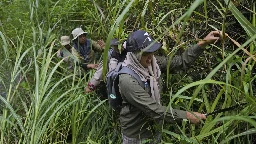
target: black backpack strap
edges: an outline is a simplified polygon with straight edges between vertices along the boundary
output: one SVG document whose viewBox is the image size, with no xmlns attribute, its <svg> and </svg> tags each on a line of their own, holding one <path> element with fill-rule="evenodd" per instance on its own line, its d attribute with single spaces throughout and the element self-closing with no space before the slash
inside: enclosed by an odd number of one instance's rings
<svg viewBox="0 0 256 144">
<path fill-rule="evenodd" d="M 121 67 L 123 68 L 119 71 L 119 75 L 122 74 L 128 74 L 134 77 L 138 82 L 140 86 L 144 89 L 145 89 L 145 83 L 140 79 L 139 75 L 134 72 L 133 70 L 128 67 Z"/>
</svg>

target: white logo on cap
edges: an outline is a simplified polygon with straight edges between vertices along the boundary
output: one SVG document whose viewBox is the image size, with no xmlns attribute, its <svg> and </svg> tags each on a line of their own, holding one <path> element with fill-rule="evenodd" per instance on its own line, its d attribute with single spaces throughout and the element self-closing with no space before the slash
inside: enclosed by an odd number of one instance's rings
<svg viewBox="0 0 256 144">
<path fill-rule="evenodd" d="M 150 42 L 151 40 L 151 38 L 150 38 L 148 33 L 147 32 L 143 35 L 148 37 L 147 38 Z"/>
</svg>

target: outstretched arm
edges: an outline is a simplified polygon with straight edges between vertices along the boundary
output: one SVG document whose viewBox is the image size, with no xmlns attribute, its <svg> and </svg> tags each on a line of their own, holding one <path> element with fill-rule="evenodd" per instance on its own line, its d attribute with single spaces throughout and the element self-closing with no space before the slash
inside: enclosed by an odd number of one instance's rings
<svg viewBox="0 0 256 144">
<path fill-rule="evenodd" d="M 177 55 L 172 58 L 170 66 L 170 72 L 174 72 L 180 70 L 189 68 L 193 63 L 194 65 L 195 60 L 203 53 L 204 49 L 207 45 L 211 44 L 217 41 L 221 38 L 221 32 L 219 31 L 212 31 L 202 40 L 200 41 L 195 45 L 191 47 L 186 49 L 181 55 Z M 167 68 L 169 57 L 167 56 L 155 56 L 159 65 L 161 69 L 161 70 L 165 70 Z"/>
<path fill-rule="evenodd" d="M 180 70 L 189 68 L 193 63 L 194 65 L 195 60 L 203 53 L 203 48 L 198 45 L 195 45 L 187 49 L 180 55 L 176 55 L 171 59 L 170 68 L 170 72 L 175 72 Z M 168 61 L 170 57 L 166 56 L 155 56 L 160 67 L 161 71 L 167 70 L 166 69 L 168 65 Z"/>
</svg>

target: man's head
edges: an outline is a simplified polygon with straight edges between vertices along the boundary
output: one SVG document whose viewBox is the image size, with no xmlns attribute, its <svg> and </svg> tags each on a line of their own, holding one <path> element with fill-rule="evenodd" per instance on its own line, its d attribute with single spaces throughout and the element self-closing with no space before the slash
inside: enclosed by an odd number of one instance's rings
<svg viewBox="0 0 256 144">
<path fill-rule="evenodd" d="M 86 40 L 86 38 L 87 32 L 85 32 L 81 29 L 83 28 L 77 28 L 72 31 L 73 39 L 71 40 L 77 40 L 80 42 L 78 43 L 84 44 Z"/>
<path fill-rule="evenodd" d="M 138 30 L 132 33 L 128 36 L 126 44 L 126 48 L 127 52 L 132 52 L 136 54 L 137 55 L 139 55 L 138 59 L 142 66 L 147 67 L 151 64 L 153 58 L 154 52 L 156 52 L 162 45 L 159 43 L 153 40 L 151 36 L 145 31 L 141 30 Z"/>
<path fill-rule="evenodd" d="M 61 36 L 61 45 L 68 49 L 71 47 L 70 44 L 70 40 L 69 36 Z"/>
</svg>

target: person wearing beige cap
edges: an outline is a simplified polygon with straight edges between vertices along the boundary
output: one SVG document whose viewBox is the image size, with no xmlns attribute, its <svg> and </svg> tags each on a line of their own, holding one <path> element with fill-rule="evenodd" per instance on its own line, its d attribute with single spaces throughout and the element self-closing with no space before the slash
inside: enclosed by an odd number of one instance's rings
<svg viewBox="0 0 256 144">
<path fill-rule="evenodd" d="M 78 62 L 80 58 L 80 57 L 77 51 L 72 47 L 71 47 L 70 43 L 70 39 L 69 36 L 61 36 L 61 46 L 62 44 L 63 48 L 59 49 L 57 53 L 57 57 L 62 58 L 64 58 L 64 61 L 68 63 L 68 69 L 71 69 L 73 66 L 73 61 L 74 61 Z"/>
<path fill-rule="evenodd" d="M 87 32 L 83 31 L 83 29 L 81 28 L 75 28 L 72 32 L 73 37 L 72 42 L 73 40 L 74 45 L 73 45 L 76 50 L 77 50 L 81 57 L 83 57 L 84 61 L 84 65 L 83 63 L 82 66 L 85 70 L 92 69 L 97 69 L 98 64 L 96 64 L 91 63 L 97 59 L 95 59 L 96 57 L 94 51 L 103 52 L 104 46 L 104 42 L 102 41 L 94 42 L 96 41 L 91 40 L 86 37 L 87 36 Z"/>
</svg>

